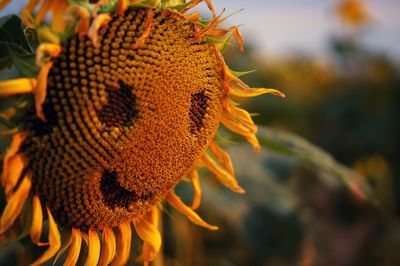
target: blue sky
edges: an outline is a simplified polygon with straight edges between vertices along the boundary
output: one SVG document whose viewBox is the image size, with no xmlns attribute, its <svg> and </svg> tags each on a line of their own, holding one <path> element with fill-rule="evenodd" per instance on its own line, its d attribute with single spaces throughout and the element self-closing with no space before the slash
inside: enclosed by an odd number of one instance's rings
<svg viewBox="0 0 400 266">
<path fill-rule="evenodd" d="M 341 31 L 341 26 L 332 14 L 332 10 L 338 0 L 219 0 L 213 0 L 217 11 L 226 6 L 226 15 L 243 8 L 244 10 L 232 17 L 228 22 L 234 24 L 242 24 L 241 29 L 247 39 L 255 45 L 262 55 L 269 56 L 285 55 L 297 51 L 302 51 L 310 54 L 323 55 L 327 52 L 327 42 L 330 36 Z M 364 0 L 373 19 L 372 25 L 363 36 L 364 40 L 370 47 L 379 49 L 400 61 L 400 0 Z M 21 0 L 14 0 L 12 4 L 0 13 L 4 14 L 12 12 L 17 12 L 25 1 Z"/>
</svg>

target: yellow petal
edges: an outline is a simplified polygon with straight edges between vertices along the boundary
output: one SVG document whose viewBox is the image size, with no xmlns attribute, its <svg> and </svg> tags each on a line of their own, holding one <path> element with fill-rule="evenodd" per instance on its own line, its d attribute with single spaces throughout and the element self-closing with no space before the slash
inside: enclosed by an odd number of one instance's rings
<svg viewBox="0 0 400 266">
<path fill-rule="evenodd" d="M 88 248 L 88 253 L 87 258 L 84 265 L 87 266 L 97 265 L 99 259 L 100 253 L 100 241 L 97 232 L 92 230 L 89 230 L 88 233 L 88 242 L 87 240 Z"/>
<path fill-rule="evenodd" d="M 151 211 L 146 214 L 142 217 L 138 217 L 134 219 L 134 224 L 136 231 L 139 236 L 144 242 L 142 253 L 138 259 L 147 262 L 154 260 L 161 246 L 161 236 L 158 230 L 158 207 L 153 207 Z"/>
<path fill-rule="evenodd" d="M 244 125 L 235 120 L 231 117 L 224 114 L 224 115 L 221 116 L 221 121 L 224 126 L 230 130 L 245 137 L 247 141 L 251 144 L 256 152 L 257 153 L 259 153 L 260 147 L 259 143 L 255 134 L 255 131 L 250 129 Z"/>
<path fill-rule="evenodd" d="M 35 20 L 36 23 L 41 23 L 44 19 L 47 14 L 52 7 L 52 5 L 58 4 L 56 3 L 59 1 L 49 0 L 44 0 L 36 15 Z"/>
<path fill-rule="evenodd" d="M 0 222 L 0 234 L 5 232 L 6 230 L 10 228 L 20 213 L 25 202 L 29 194 L 31 186 L 31 182 L 30 178 L 26 176 L 22 181 L 15 193 L 11 197 L 8 202 L 2 214 Z"/>
<path fill-rule="evenodd" d="M 24 8 L 21 13 L 21 19 L 24 25 L 29 27 L 33 26 L 32 23 L 31 14 L 32 12 L 38 4 L 40 0 L 29 0 L 27 4 Z"/>
<path fill-rule="evenodd" d="M 7 162 L 7 167 L 9 170 L 7 171 L 8 177 L 5 176 L 4 179 L 5 180 L 4 185 L 6 197 L 8 199 L 12 196 L 13 192 L 14 189 L 20 179 L 21 176 L 26 164 L 23 155 L 19 154 L 18 154 L 9 158 Z"/>
<path fill-rule="evenodd" d="M 14 95 L 32 93 L 34 92 L 37 85 L 37 83 L 36 79 L 28 78 L 20 78 L 18 79 L 8 80 L 4 81 L 0 81 L 0 97 L 6 97 Z"/>
<path fill-rule="evenodd" d="M 247 89 L 236 85 L 232 85 L 231 87 L 230 85 L 230 94 L 240 97 L 253 97 L 265 94 L 272 94 L 277 96 L 281 98 L 286 98 L 285 94 L 284 94 L 278 90 L 270 88 L 249 88 Z"/>
<path fill-rule="evenodd" d="M 218 166 L 216 162 L 207 154 L 205 154 L 201 157 L 199 162 L 210 170 L 217 178 L 221 183 L 237 193 L 245 193 L 245 191 L 239 185 L 236 179 L 230 174 L 222 168 Z"/>
<path fill-rule="evenodd" d="M 32 200 L 32 222 L 30 232 L 30 236 L 33 243 L 39 246 L 47 245 L 50 243 L 44 243 L 40 242 L 41 235 L 42 233 L 43 221 L 43 217 L 42 208 L 39 197 L 35 195 Z"/>
<path fill-rule="evenodd" d="M 131 245 L 131 235 L 132 235 L 130 223 L 128 221 L 127 223 L 123 223 L 119 225 L 118 229 L 117 242 L 117 248 L 115 257 L 111 265 L 125 265 L 127 262 L 129 258 Z"/>
<path fill-rule="evenodd" d="M 75 30 L 77 31 L 80 39 L 81 39 L 88 33 L 90 24 L 90 15 L 89 11 L 85 7 L 78 5 L 75 4 L 68 7 L 66 17 L 67 21 L 69 22 L 73 21 L 78 18 L 79 20 Z"/>
<path fill-rule="evenodd" d="M 218 230 L 218 226 L 213 226 L 207 223 L 199 217 L 199 215 L 194 212 L 190 207 L 186 206 L 178 196 L 172 191 L 169 191 L 165 198 L 171 206 L 172 206 L 183 214 L 187 216 L 189 220 L 193 222 L 195 224 L 206 228 L 210 230 Z"/>
<path fill-rule="evenodd" d="M 42 105 L 44 103 L 46 95 L 47 85 L 47 80 L 48 74 L 51 68 L 53 63 L 51 62 L 46 62 L 42 68 L 38 76 L 38 81 L 37 88 L 35 91 L 35 102 L 36 114 L 41 120 L 46 121 L 45 116 L 43 112 Z"/>
<path fill-rule="evenodd" d="M 257 132 L 257 128 L 249 113 L 246 110 L 239 108 L 236 106 L 230 101 L 228 101 L 226 105 L 226 110 L 232 118 L 236 120 L 247 127 L 253 132 Z"/>
<path fill-rule="evenodd" d="M 65 28 L 66 24 L 66 22 L 64 16 L 68 7 L 68 4 L 66 0 L 62 0 L 55 6 L 53 8 L 53 15 L 51 21 L 51 29 L 56 32 L 63 32 Z"/>
<path fill-rule="evenodd" d="M 0 3 L 0 10 L 1 10 L 8 5 L 11 1 L 12 0 L 1 0 Z"/>
<path fill-rule="evenodd" d="M 195 168 L 190 171 L 189 170 L 188 176 L 192 183 L 194 193 L 193 200 L 191 208 L 194 210 L 198 208 L 200 206 L 201 198 L 201 194 L 202 192 L 200 182 L 200 178 L 198 172 L 196 168 Z"/>
<path fill-rule="evenodd" d="M 49 260 L 57 253 L 61 246 L 61 241 L 60 234 L 58 230 L 57 225 L 55 222 L 53 217 L 49 209 L 46 206 L 47 215 L 48 213 L 49 229 L 49 234 L 48 239 L 49 243 L 49 247 L 35 262 L 31 264 L 31 266 L 40 265 Z"/>
<path fill-rule="evenodd" d="M 217 159 L 228 172 L 230 174 L 233 176 L 235 175 L 233 166 L 230 155 L 224 150 L 214 141 L 212 141 L 209 146 L 210 150 Z"/>
<path fill-rule="evenodd" d="M 116 11 L 117 15 L 122 16 L 127 9 L 128 7 L 128 1 L 126 0 L 117 0 L 117 7 Z"/>
<path fill-rule="evenodd" d="M 108 228 L 104 228 L 102 234 L 102 246 L 100 260 L 99 265 L 101 266 L 105 266 L 111 263 L 115 255 L 116 251 L 116 241 L 115 236 L 112 230 Z"/>
<path fill-rule="evenodd" d="M 39 38 L 39 39 L 43 44 L 43 42 L 56 44 L 60 44 L 61 40 L 59 36 L 58 36 L 52 31 L 47 27 L 44 26 L 44 27 L 38 29 L 37 31 Z"/>
<path fill-rule="evenodd" d="M 111 17 L 107 14 L 98 14 L 92 23 L 89 29 L 88 35 L 91 40 L 92 40 L 94 47 L 98 48 L 100 46 L 98 32 L 101 27 L 105 25 L 111 21 Z"/>
<path fill-rule="evenodd" d="M 78 229 L 72 228 L 71 244 L 70 245 L 68 254 L 63 265 L 65 266 L 69 266 L 76 265 L 77 262 L 79 257 L 81 247 L 82 239 L 82 234 L 80 230 Z"/>
<path fill-rule="evenodd" d="M 58 44 L 48 43 L 43 43 L 38 47 L 37 51 L 36 60 L 36 65 L 41 67 L 45 65 L 43 63 L 44 57 L 44 56 L 57 57 L 61 52 L 62 48 Z"/>
<path fill-rule="evenodd" d="M 25 131 L 20 133 L 16 133 L 13 137 L 10 145 L 7 149 L 3 160 L 3 169 L 1 177 L 1 183 L 4 187 L 8 181 L 10 173 L 11 173 L 13 168 L 11 167 L 9 162 L 12 157 L 18 152 L 20 146 L 25 139 L 27 135 Z"/>
</svg>

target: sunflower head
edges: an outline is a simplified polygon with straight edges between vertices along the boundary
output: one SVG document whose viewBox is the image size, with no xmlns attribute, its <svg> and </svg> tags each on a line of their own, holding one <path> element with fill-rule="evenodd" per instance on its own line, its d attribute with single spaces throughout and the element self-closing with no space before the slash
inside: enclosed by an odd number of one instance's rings
<svg viewBox="0 0 400 266">
<path fill-rule="evenodd" d="M 34 93 L 36 115 L 29 117 L 21 127 L 22 131 L 14 135 L 13 140 L 4 157 L 2 179 L 8 201 L 0 222 L 0 231 L 4 232 L 11 226 L 26 202 L 31 202 L 33 211 L 30 235 L 33 242 L 40 245 L 44 205 L 49 222 L 49 248 L 34 264 L 40 264 L 63 252 L 58 225 L 70 233 L 66 262 L 74 264 L 78 259 L 82 238 L 86 241 L 89 248 L 87 260 L 88 264 L 125 264 L 129 256 L 132 222 L 139 237 L 144 241 L 142 253 L 139 258 L 147 262 L 153 260 L 161 245 L 161 237 L 157 229 L 159 204 L 165 199 L 196 224 L 211 229 L 218 229 L 203 221 L 194 211 L 200 203 L 201 191 L 197 166 L 207 167 L 226 186 L 239 193 L 244 192 L 234 177 L 234 172 L 229 155 L 213 140 L 221 122 L 229 129 L 243 136 L 258 150 L 259 146 L 255 134 L 257 129 L 248 113 L 231 100 L 229 96 L 250 97 L 268 93 L 284 96 L 274 89 L 250 89 L 230 71 L 218 49 L 231 33 L 243 49 L 243 39 L 236 25 L 226 30 L 218 27 L 222 14 L 217 16 L 210 1 L 205 1 L 214 17 L 205 23 L 196 12 L 188 15 L 188 11 L 202 1 L 192 1 L 185 4 L 172 2 L 122 1 L 83 2 L 79 4 L 54 6 L 38 10 L 53 10 L 53 15 L 64 10 L 69 25 L 55 17 L 55 29 L 49 30 L 48 36 L 61 36 L 53 43 L 43 43 L 38 47 L 36 64 L 40 69 L 36 79 L 24 78 L 0 83 L 0 95 L 6 96 L 18 93 Z M 172 190 L 186 176 L 192 181 L 195 194 L 192 206 L 186 206 Z M 30 1 L 23 14 L 34 10 Z M 24 22 L 30 25 L 42 20 L 37 18 Z M 66 29 L 62 35 L 55 33 L 61 29 Z M 103 243 L 100 251 L 99 232 Z"/>
</svg>

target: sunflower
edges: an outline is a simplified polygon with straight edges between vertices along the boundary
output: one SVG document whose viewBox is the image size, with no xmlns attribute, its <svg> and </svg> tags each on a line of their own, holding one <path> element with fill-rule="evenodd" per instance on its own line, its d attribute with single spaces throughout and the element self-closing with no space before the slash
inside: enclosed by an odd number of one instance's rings
<svg viewBox="0 0 400 266">
<path fill-rule="evenodd" d="M 338 4 L 337 9 L 337 13 L 340 19 L 345 23 L 355 26 L 362 26 L 366 24 L 370 19 L 369 15 L 364 4 L 363 4 L 361 0 L 343 0 Z"/>
<path fill-rule="evenodd" d="M 31 206 L 30 238 L 35 245 L 49 247 L 32 265 L 38 265 L 67 253 L 63 264 L 72 266 L 77 262 L 83 243 L 87 245 L 88 251 L 85 265 L 123 265 L 129 260 L 132 226 L 144 243 L 139 258 L 146 264 L 154 259 L 161 246 L 161 236 L 158 230 L 158 217 L 163 199 L 196 224 L 214 231 L 218 228 L 205 222 L 194 211 L 200 204 L 201 194 L 198 167 L 207 167 L 222 184 L 239 193 L 245 193 L 234 177 L 234 170 L 228 153 L 223 150 L 214 139 L 218 128 L 221 123 L 228 129 L 244 137 L 258 151 L 260 147 L 255 134 L 257 129 L 248 112 L 238 107 L 230 96 L 251 97 L 269 93 L 284 97 L 278 90 L 263 88 L 250 88 L 237 77 L 238 73 L 230 70 L 225 63 L 221 51 L 231 35 L 235 38 L 243 51 L 243 39 L 236 25 L 226 29 L 217 27 L 223 20 L 222 13 L 217 15 L 210 0 L 205 1 L 212 14 L 212 20 L 202 20 L 197 12 L 187 13 L 203 1 L 195 0 L 185 3 L 181 1 L 73 1 L 68 5 L 63 1 L 50 1 L 44 0 L 35 16 L 30 15 L 40 1 L 29 1 L 23 12 L 23 20 L 26 25 L 43 28 L 40 24 L 49 10 L 53 15 L 47 33 L 53 37 L 41 42 L 36 51 L 37 78 L 24 77 L 0 82 L 0 96 L 4 97 L 19 94 L 34 94 L 34 111 L 18 132 L 13 135 L 11 143 L 4 155 L 1 182 L 5 192 L 7 203 L 0 220 L 0 233 L 6 232 L 26 209 Z M 185 176 L 192 182 L 194 193 L 192 205 L 188 207 L 174 192 L 174 188 Z M 48 238 L 43 242 L 43 220 L 48 218 Z M 66 233 L 68 239 L 61 239 L 60 229 Z"/>
</svg>

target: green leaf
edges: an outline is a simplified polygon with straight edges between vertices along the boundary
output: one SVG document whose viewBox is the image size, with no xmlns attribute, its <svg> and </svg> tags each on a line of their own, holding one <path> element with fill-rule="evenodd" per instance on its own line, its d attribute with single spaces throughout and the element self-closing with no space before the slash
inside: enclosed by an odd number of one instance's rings
<svg viewBox="0 0 400 266">
<path fill-rule="evenodd" d="M 7 15 L 9 16 L 1 17 L 0 20 L 0 40 L 4 42 L 13 43 L 20 46 L 26 51 L 32 53 L 33 53 L 32 47 L 31 46 L 25 35 L 21 20 L 18 16 L 14 15 Z M 0 55 L 2 55 L 4 51 L 0 50 Z"/>
<path fill-rule="evenodd" d="M 21 73 L 23 76 L 30 77 L 37 77 L 39 70 L 36 66 L 35 62 L 36 54 L 28 52 L 22 47 L 14 43 L 0 41 L 0 49 L 4 55 L 0 59 L 0 61 L 8 62 L 12 62 Z"/>
</svg>

